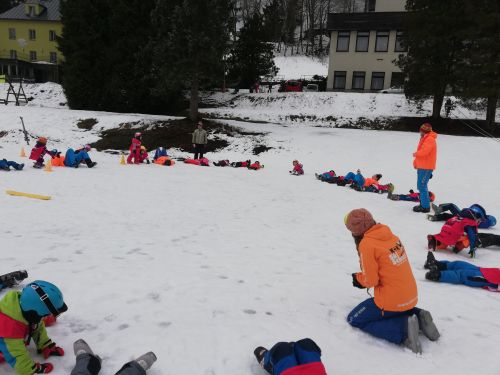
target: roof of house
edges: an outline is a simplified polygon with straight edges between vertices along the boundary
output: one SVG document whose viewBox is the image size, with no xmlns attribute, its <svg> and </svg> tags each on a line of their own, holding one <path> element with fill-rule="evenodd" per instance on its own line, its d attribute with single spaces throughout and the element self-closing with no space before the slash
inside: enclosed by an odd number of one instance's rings
<svg viewBox="0 0 500 375">
<path fill-rule="evenodd" d="M 327 29 L 331 31 L 344 30 L 349 31 L 380 30 L 393 30 L 402 29 L 404 26 L 404 16 L 407 12 L 369 12 L 367 13 L 330 13 L 328 16 Z"/>
<path fill-rule="evenodd" d="M 31 17 L 26 14 L 25 9 L 25 5 L 26 4 L 22 3 L 15 7 L 1 14 L 0 15 L 0 20 L 25 20 L 48 21 L 61 21 L 60 8 L 60 0 L 39 0 L 35 3 L 38 3 L 44 7 L 43 11 L 40 15 Z"/>
</svg>

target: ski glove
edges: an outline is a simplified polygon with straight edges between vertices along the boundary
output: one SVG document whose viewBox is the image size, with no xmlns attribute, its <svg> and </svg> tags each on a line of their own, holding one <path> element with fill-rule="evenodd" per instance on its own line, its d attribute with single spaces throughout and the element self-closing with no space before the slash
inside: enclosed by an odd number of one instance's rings
<svg viewBox="0 0 500 375">
<path fill-rule="evenodd" d="M 50 345 L 41 350 L 41 352 L 44 358 L 46 359 L 50 356 L 64 356 L 64 350 L 60 347 L 56 346 L 56 344 L 55 343 L 51 343 Z"/>
<path fill-rule="evenodd" d="M 39 364 L 41 363 L 35 363 L 35 366 L 33 374 L 46 374 L 52 372 L 53 368 L 54 368 L 52 364 L 50 363 L 45 363 Z"/>
<path fill-rule="evenodd" d="M 361 289 L 365 289 L 365 287 L 359 283 L 359 282 L 356 277 L 356 273 L 352 273 L 352 277 L 353 281 L 352 282 L 354 287 L 360 288 Z"/>
</svg>

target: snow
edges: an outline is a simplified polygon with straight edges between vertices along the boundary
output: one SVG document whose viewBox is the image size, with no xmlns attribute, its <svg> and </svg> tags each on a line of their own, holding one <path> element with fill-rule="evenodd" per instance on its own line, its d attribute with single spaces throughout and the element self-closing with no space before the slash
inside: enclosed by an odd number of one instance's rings
<svg viewBox="0 0 500 375">
<path fill-rule="evenodd" d="M 282 76 L 285 80 L 294 79 L 299 79 L 304 76 L 309 76 L 318 75 L 326 77 L 328 74 L 328 57 L 312 57 L 301 55 L 297 55 L 285 56 L 279 55 L 275 57 L 275 64 L 279 69 L 278 76 Z"/>
<path fill-rule="evenodd" d="M 362 118 L 374 120 L 410 116 L 424 117 L 432 115 L 432 100 L 426 100 L 421 107 L 412 102 L 408 102 L 403 94 L 364 93 L 342 92 L 291 92 L 289 93 L 269 93 L 233 95 L 229 93 L 214 93 L 211 97 L 212 101 L 226 104 L 221 107 L 213 108 L 203 108 L 201 112 L 222 118 L 238 118 L 253 121 L 263 121 L 275 123 L 290 122 L 295 124 L 318 125 L 328 127 L 350 124 Z M 485 119 L 485 111 L 476 111 L 470 110 L 456 103 L 456 107 L 452 113 L 452 117 L 471 119 Z M 500 111 L 497 111 L 496 119 L 500 122 Z M 445 110 L 443 106 L 442 116 L 445 117 Z"/>
<path fill-rule="evenodd" d="M 23 116 L 30 132 L 49 137 L 49 148 L 73 147 L 99 138 L 98 130 L 112 128 L 123 122 L 162 119 L 158 116 L 75 111 L 34 106 L 15 107 L 11 105 L 1 108 L 0 131 L 12 131 L 0 140 L 0 156 L 28 163 L 24 172 L 0 172 L 0 204 L 2 216 L 2 273 L 27 268 L 31 280 L 46 279 L 60 286 L 70 309 L 48 333 L 67 353 L 65 357 L 50 359 L 55 365 L 54 375 L 68 375 L 74 363 L 71 344 L 82 336 L 104 360 L 103 375 L 113 374 L 125 362 L 151 349 L 159 358 L 149 373 L 153 375 L 168 374 L 264 374 L 252 356 L 254 347 L 311 336 L 322 348 L 324 364 L 330 374 L 473 374 L 479 367 L 484 375 L 500 372 L 500 359 L 491 353 L 499 334 L 500 295 L 473 288 L 433 283 L 425 280 L 426 234 L 439 232 L 440 224 L 425 220 L 424 215 L 411 213 L 412 203 L 390 201 L 377 194 L 361 193 L 315 181 L 314 173 L 334 169 L 341 174 L 360 168 L 365 174 L 382 173 L 384 182 L 393 182 L 398 193 L 415 187 L 416 174 L 411 165 L 411 156 L 418 141 L 418 134 L 295 126 L 287 120 L 276 125 L 226 121 L 248 131 L 265 132 L 258 141 L 275 148 L 257 158 L 266 166 L 260 172 L 241 169 L 190 166 L 179 163 L 172 167 L 119 165 L 119 157 L 93 151 L 90 156 L 99 163 L 95 169 L 56 168 L 52 173 L 31 169 L 31 162 L 17 157 L 22 145 L 18 116 Z M 369 295 L 351 286 L 351 273 L 360 269 L 354 244 L 343 223 L 344 214 L 356 207 L 367 207 L 380 222 L 388 224 L 406 246 L 419 289 L 419 306 L 430 310 L 443 337 L 434 344 L 421 337 L 424 353 L 420 356 L 352 328 L 344 321 L 347 314 Z M 499 217 L 498 174 L 463 150 L 480 150 L 492 160 L 500 160 L 500 147 L 490 139 L 440 136 L 438 168 L 429 186 L 440 202 L 453 202 L 463 206 L 477 202 Z M 481 266 L 499 267 L 498 248 L 478 250 L 477 259 L 469 260 L 465 254 L 437 253 L 437 259 L 464 260 Z M 207 155 L 212 161 L 227 158 L 236 161 L 255 157 L 244 153 L 253 141 L 241 136 L 225 151 Z M 53 196 L 50 202 L 9 196 L 1 192 L 9 189 Z M 75 128 L 75 122 L 80 118 L 96 118 L 99 122 L 91 132 Z M 288 174 L 293 158 L 303 162 L 306 175 L 297 178 Z M 262 106 L 262 117 L 279 115 L 279 108 Z M 338 110 L 348 116 L 353 107 L 343 101 Z M 362 96 L 354 108 L 363 112 Z M 14 374 L 3 364 L 1 374 Z M 292 96 L 297 104 L 308 97 Z M 304 102 L 301 110 L 316 103 Z M 317 112 L 327 113 L 318 103 Z M 500 235 L 498 228 L 488 231 Z"/>
</svg>

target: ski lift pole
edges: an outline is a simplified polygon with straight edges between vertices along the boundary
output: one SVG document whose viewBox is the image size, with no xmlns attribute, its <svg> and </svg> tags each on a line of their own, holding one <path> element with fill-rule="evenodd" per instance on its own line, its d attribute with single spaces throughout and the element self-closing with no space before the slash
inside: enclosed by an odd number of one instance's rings
<svg viewBox="0 0 500 375">
<path fill-rule="evenodd" d="M 24 138 L 27 144 L 28 146 L 29 144 L 29 139 L 28 134 L 26 130 L 24 122 L 23 117 L 20 116 L 20 118 L 22 125 L 23 132 L 24 134 Z"/>
</svg>

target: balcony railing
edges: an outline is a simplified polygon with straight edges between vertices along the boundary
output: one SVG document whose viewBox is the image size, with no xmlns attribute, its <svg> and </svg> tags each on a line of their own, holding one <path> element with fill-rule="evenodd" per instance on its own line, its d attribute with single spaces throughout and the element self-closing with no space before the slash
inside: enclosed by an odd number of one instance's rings
<svg viewBox="0 0 500 375">
<path fill-rule="evenodd" d="M 48 64 L 58 65 L 59 61 L 59 55 L 56 62 L 50 62 L 50 53 L 39 53 L 37 52 L 35 61 L 31 59 L 31 55 L 28 53 L 22 53 L 18 52 L 15 56 L 11 55 L 10 53 L 0 52 L 0 59 L 12 60 L 13 62 L 20 61 L 35 63 L 39 63 Z"/>
</svg>

